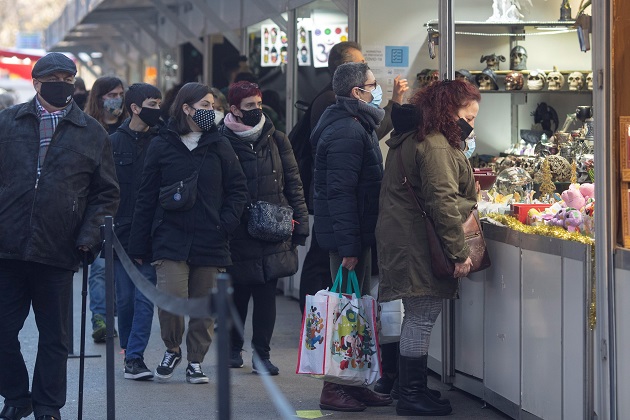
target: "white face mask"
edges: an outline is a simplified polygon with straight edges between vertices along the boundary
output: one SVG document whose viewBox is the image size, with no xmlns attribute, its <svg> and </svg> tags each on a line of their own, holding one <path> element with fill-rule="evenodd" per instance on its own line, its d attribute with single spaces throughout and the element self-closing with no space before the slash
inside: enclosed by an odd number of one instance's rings
<svg viewBox="0 0 630 420">
<path fill-rule="evenodd" d="M 225 112 L 216 110 L 214 111 L 215 115 L 215 125 L 217 125 L 223 120 L 224 116 L 224 113 Z"/>
<path fill-rule="evenodd" d="M 473 132 L 472 134 L 471 132 L 471 136 L 465 140 L 467 147 L 467 148 L 464 152 L 466 158 L 471 158 L 475 150 L 476 146 L 476 139 Z"/>
</svg>

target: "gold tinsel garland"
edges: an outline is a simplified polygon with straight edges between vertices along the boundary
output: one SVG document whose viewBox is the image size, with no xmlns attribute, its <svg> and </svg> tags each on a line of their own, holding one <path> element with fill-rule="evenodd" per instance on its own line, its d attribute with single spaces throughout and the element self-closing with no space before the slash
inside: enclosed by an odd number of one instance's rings
<svg viewBox="0 0 630 420">
<path fill-rule="evenodd" d="M 569 232 L 563 228 L 556 226 L 531 226 L 523 224 L 516 217 L 495 213 L 490 213 L 485 216 L 496 221 L 515 231 L 529 234 L 533 234 L 578 242 L 590 246 L 591 270 L 589 282 L 591 282 L 590 287 L 591 291 L 590 302 L 587 302 L 588 306 L 588 321 L 590 329 L 594 330 L 596 323 L 596 295 L 595 268 L 594 239 L 575 232 Z"/>
</svg>

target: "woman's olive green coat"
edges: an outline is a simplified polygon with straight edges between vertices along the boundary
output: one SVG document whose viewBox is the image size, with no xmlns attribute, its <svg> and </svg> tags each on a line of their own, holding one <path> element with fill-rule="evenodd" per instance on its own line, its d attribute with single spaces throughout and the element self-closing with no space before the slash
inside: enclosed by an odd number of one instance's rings
<svg viewBox="0 0 630 420">
<path fill-rule="evenodd" d="M 380 275 L 379 300 L 384 302 L 407 297 L 429 296 L 441 298 L 453 298 L 457 296 L 458 280 L 437 278 L 432 274 L 430 254 L 427 242 L 425 220 L 406 186 L 402 184 L 398 153 L 402 150 L 402 161 L 410 181 L 425 210 L 435 222 L 436 231 L 442 242 L 448 256 L 457 262 L 464 262 L 470 253 L 464 239 L 462 224 L 476 204 L 476 194 L 472 170 L 468 161 L 461 150 L 453 148 L 442 134 L 431 134 L 422 142 L 417 142 L 417 131 L 411 131 L 395 135 L 386 142 L 389 147 L 381 189 L 378 221 L 376 229 Z"/>
</svg>

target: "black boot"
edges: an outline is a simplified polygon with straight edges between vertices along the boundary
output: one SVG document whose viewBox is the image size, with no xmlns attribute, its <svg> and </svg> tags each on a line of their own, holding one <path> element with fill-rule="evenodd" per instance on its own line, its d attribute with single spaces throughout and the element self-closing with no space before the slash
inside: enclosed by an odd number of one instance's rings
<svg viewBox="0 0 630 420">
<path fill-rule="evenodd" d="M 441 399 L 441 392 L 438 390 L 434 390 L 427 387 L 427 392 L 432 399 L 439 402 L 441 405 L 450 404 L 449 399 Z M 390 392 L 390 396 L 395 400 L 399 400 L 399 381 L 397 376 L 393 383 L 392 388 Z"/>
<path fill-rule="evenodd" d="M 427 384 L 426 390 L 426 394 L 435 402 L 441 405 L 446 405 L 450 406 L 450 402 L 448 399 L 444 399 L 440 398 L 441 394 L 439 391 L 430 389 Z M 426 356 L 419 358 L 423 364 L 423 371 L 428 372 L 427 364 L 428 360 L 428 356 Z"/>
<path fill-rule="evenodd" d="M 442 405 L 434 401 L 428 396 L 427 389 L 427 355 L 417 358 L 406 357 L 401 355 L 399 361 L 399 398 L 396 409 L 398 416 L 437 416 L 448 415 L 452 410 L 451 405 Z"/>
</svg>

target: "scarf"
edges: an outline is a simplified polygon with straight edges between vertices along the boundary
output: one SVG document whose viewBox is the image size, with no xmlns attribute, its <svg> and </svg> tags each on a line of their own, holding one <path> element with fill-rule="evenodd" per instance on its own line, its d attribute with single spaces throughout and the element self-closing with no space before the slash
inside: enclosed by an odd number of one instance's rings
<svg viewBox="0 0 630 420">
<path fill-rule="evenodd" d="M 224 118 L 224 125 L 229 129 L 242 141 L 249 143 L 253 143 L 257 140 L 261 133 L 265 123 L 265 115 L 263 114 L 260 122 L 256 126 L 252 127 L 246 125 L 242 123 L 237 121 L 237 117 L 232 114 L 233 113 L 228 113 Z"/>
</svg>

